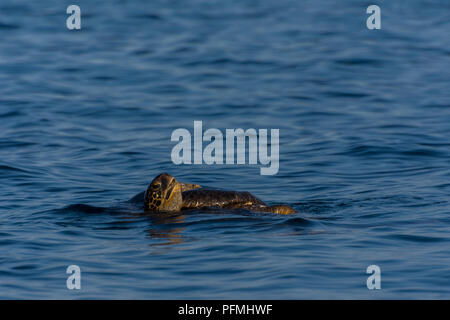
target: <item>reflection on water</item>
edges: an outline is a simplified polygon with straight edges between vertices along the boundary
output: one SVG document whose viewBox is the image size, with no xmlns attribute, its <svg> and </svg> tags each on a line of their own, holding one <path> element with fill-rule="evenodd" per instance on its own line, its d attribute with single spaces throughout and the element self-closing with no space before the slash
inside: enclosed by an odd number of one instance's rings
<svg viewBox="0 0 450 320">
<path fill-rule="evenodd" d="M 157 244 L 152 243 L 151 246 L 161 246 L 179 244 L 183 243 L 183 235 L 182 233 L 184 229 L 183 227 L 177 227 L 173 225 L 180 224 L 185 222 L 185 216 L 179 212 L 175 214 L 160 214 L 152 215 L 150 219 L 151 228 L 147 230 L 149 238 L 154 239 L 160 239 L 164 242 L 156 243 Z"/>
</svg>

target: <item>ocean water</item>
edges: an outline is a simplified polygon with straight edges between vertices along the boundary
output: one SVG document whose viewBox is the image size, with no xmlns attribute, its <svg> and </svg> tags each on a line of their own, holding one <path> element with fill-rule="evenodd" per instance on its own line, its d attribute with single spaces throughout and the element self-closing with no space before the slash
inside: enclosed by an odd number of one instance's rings
<svg viewBox="0 0 450 320">
<path fill-rule="evenodd" d="M 253 1 L 249 0 L 135 1 L 49 1 L 2 0 L 0 4 L 0 231 L 0 299 L 450 299 L 450 3 L 445 1 Z M 260 175 L 260 165 L 175 165 L 171 159 L 171 133 L 179 127 L 192 131 L 194 120 L 202 120 L 204 128 L 280 129 L 279 172 L 275 175 Z M 138 199 L 154 176 L 165 171 L 184 181 L 224 189 L 248 191 L 269 203 L 287 203 L 299 211 L 291 216 L 234 211 L 193 211 L 169 215 L 145 214 Z M 81 6 L 81 31 L 66 29 L 66 7 L 72 3 Z M 373 3 L 381 7 L 381 30 L 366 29 L 366 7 Z M 68 265 L 78 265 L 81 270 L 81 290 L 69 290 L 66 285 Z M 368 265 L 378 265 L 381 271 L 381 290 L 369 290 L 366 285 Z"/>
</svg>

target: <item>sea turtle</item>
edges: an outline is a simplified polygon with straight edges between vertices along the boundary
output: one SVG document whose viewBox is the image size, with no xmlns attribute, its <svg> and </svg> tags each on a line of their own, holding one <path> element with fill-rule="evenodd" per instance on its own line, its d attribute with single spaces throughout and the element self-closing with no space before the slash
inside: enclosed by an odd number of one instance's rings
<svg viewBox="0 0 450 320">
<path fill-rule="evenodd" d="M 270 212 L 280 214 L 290 214 L 296 211 L 287 205 L 276 205 L 270 206 L 265 203 L 248 192 L 228 191 L 203 189 L 200 185 L 180 182 L 168 173 L 162 173 L 153 179 L 145 193 L 144 202 L 145 210 L 149 211 L 164 212 L 173 212 L 188 209 L 211 207 L 216 207 L 230 209 L 236 209 L 240 208 L 252 211 L 263 212 Z"/>
</svg>

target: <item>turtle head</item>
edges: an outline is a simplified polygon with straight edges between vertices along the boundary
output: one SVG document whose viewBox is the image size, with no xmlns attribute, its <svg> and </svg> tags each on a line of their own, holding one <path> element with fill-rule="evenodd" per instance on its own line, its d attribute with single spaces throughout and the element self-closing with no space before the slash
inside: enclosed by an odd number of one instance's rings
<svg viewBox="0 0 450 320">
<path fill-rule="evenodd" d="M 179 211 L 182 205 L 181 188 L 180 183 L 171 175 L 166 173 L 162 173 L 153 179 L 146 191 L 145 196 L 145 209 L 155 211 Z"/>
<path fill-rule="evenodd" d="M 167 173 L 162 173 L 153 179 L 146 191 L 145 196 L 145 208 L 146 210 L 167 212 L 180 211 L 182 207 L 182 192 L 200 187 L 199 185 L 184 183 L 177 181 L 174 177 Z"/>
</svg>

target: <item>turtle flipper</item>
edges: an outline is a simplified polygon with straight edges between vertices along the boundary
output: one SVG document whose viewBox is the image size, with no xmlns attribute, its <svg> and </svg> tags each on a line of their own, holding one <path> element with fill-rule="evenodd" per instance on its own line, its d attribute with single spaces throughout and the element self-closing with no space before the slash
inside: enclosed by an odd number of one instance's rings
<svg viewBox="0 0 450 320">
<path fill-rule="evenodd" d="M 285 215 L 290 214 L 297 212 L 291 207 L 286 205 L 274 205 L 267 207 L 271 210 L 273 211 L 270 211 L 277 214 L 281 214 Z"/>
<path fill-rule="evenodd" d="M 197 184 L 193 184 L 181 182 L 179 182 L 181 187 L 181 192 L 197 189 L 202 187 L 201 186 Z"/>
<path fill-rule="evenodd" d="M 277 205 L 269 206 L 259 205 L 255 205 L 247 208 L 248 210 L 258 212 L 268 212 L 278 214 L 286 215 L 291 214 L 296 212 L 292 207 L 285 205 Z"/>
</svg>

